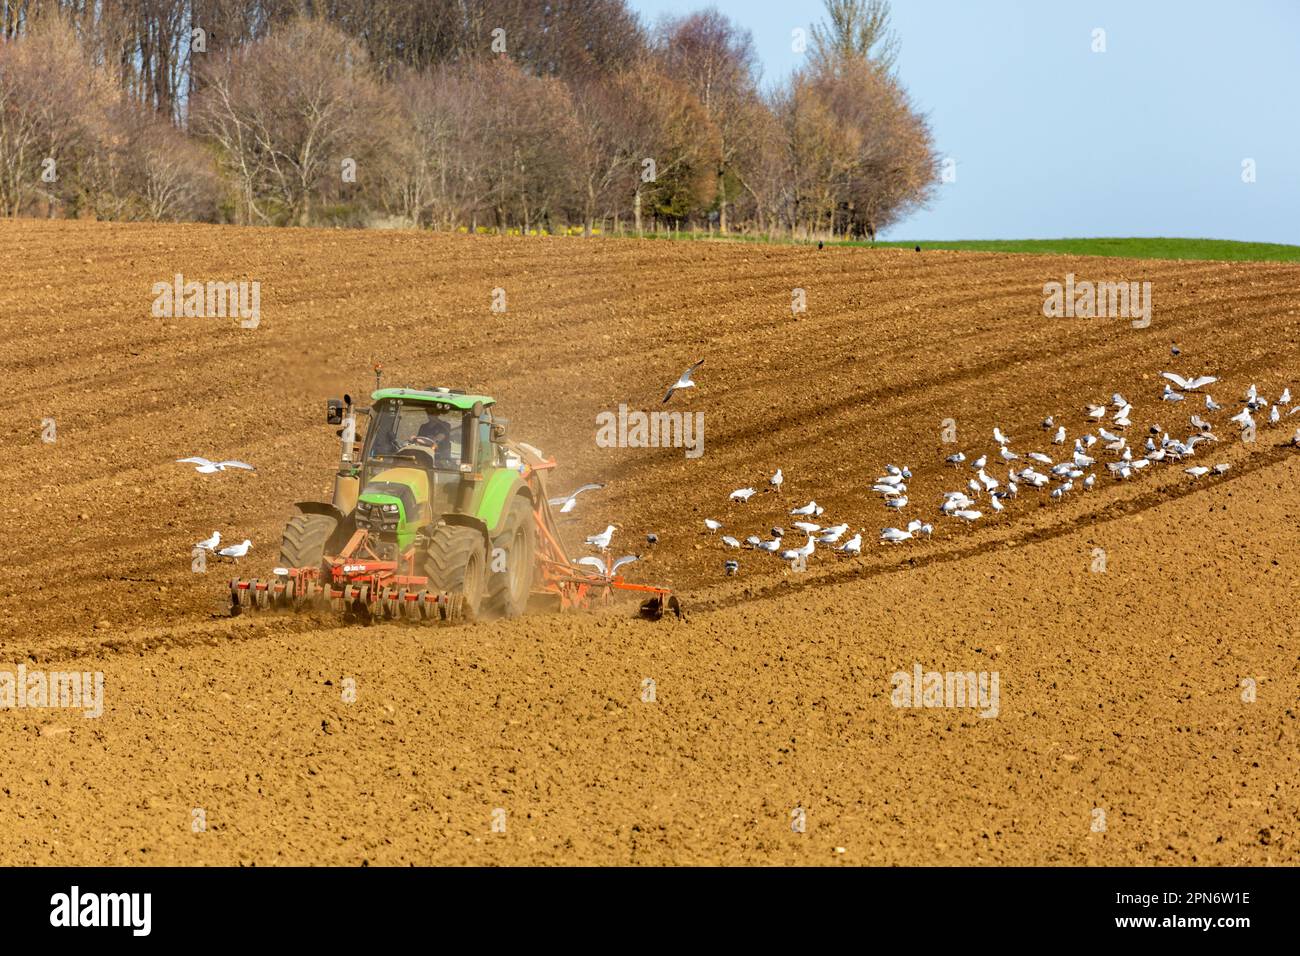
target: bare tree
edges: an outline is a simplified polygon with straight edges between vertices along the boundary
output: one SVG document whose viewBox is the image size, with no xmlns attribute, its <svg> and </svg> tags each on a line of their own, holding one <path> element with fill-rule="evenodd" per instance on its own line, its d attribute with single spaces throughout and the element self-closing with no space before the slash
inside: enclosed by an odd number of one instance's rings
<svg viewBox="0 0 1300 956">
<path fill-rule="evenodd" d="M 372 77 L 364 48 L 322 21 L 299 19 L 217 61 L 203 74 L 204 89 L 193 105 L 193 126 L 219 146 L 225 168 L 238 181 L 245 221 L 307 224 L 313 199 L 325 186 L 326 177 L 340 177 L 340 163 L 351 158 L 361 169 L 363 159 L 374 158 L 375 130 L 386 128 L 392 100 Z"/>
<path fill-rule="evenodd" d="M 714 8 L 684 17 L 663 21 L 654 48 L 666 74 L 684 83 L 698 101 L 716 132 L 718 141 L 717 198 L 720 232 L 728 232 L 728 200 L 740 187 L 741 167 L 755 155 L 754 112 L 761 108 L 757 86 L 757 59 L 751 33 L 738 27 Z"/>
</svg>

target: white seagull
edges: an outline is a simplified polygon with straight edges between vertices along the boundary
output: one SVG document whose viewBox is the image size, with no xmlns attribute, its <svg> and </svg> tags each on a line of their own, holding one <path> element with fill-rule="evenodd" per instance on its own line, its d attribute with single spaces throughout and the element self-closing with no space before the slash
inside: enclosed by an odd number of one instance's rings
<svg viewBox="0 0 1300 956">
<path fill-rule="evenodd" d="M 814 499 L 805 506 L 791 510 L 789 514 L 798 516 L 814 515 L 818 513 L 818 507 Z"/>
<path fill-rule="evenodd" d="M 613 577 L 622 566 L 639 560 L 639 555 L 624 555 L 615 560 L 611 566 L 607 568 L 603 559 L 597 556 L 586 556 L 577 560 L 577 564 L 593 567 L 601 574 L 607 577 Z"/>
<path fill-rule="evenodd" d="M 710 532 L 715 532 L 722 527 L 722 523 L 710 518 L 707 518 L 703 520 L 706 527 Z"/>
<path fill-rule="evenodd" d="M 862 543 L 862 537 L 859 532 L 838 549 L 839 552 L 854 555 L 860 554 Z"/>
<path fill-rule="evenodd" d="M 199 542 L 194 545 L 195 548 L 211 551 L 215 551 L 221 540 L 221 535 L 219 531 L 214 531 L 211 537 Z"/>
<path fill-rule="evenodd" d="M 560 514 L 567 514 L 574 509 L 578 496 L 588 491 L 603 489 L 604 485 L 597 483 L 589 483 L 581 486 L 568 495 L 549 499 L 548 504 L 552 506 L 560 505 Z"/>
<path fill-rule="evenodd" d="M 745 502 L 757 492 L 753 487 L 748 487 L 735 490 L 730 494 L 731 500 L 736 501 Z"/>
<path fill-rule="evenodd" d="M 783 483 L 784 479 L 783 473 L 781 468 L 778 468 L 773 476 L 769 479 L 769 483 L 774 489 L 779 490 Z"/>
<path fill-rule="evenodd" d="M 611 524 L 607 526 L 603 532 L 587 537 L 585 543 L 598 549 L 603 551 L 608 549 L 616 526 Z"/>
<path fill-rule="evenodd" d="M 224 471 L 231 468 L 244 470 L 257 471 L 252 465 L 236 460 L 229 460 L 214 462 L 202 457 L 197 456 L 175 460 L 179 463 L 188 463 L 196 465 L 195 470 L 201 474 L 211 474 Z"/>
<path fill-rule="evenodd" d="M 667 403 L 676 391 L 688 388 L 696 387 L 692 377 L 696 370 L 704 363 L 704 359 L 700 359 L 681 374 L 679 378 L 673 385 L 669 387 L 662 401 L 663 403 Z"/>
<path fill-rule="evenodd" d="M 1162 377 L 1166 378 L 1182 391 L 1196 391 L 1216 382 L 1218 378 L 1211 376 L 1199 376 L 1187 380 L 1173 372 L 1162 372 Z"/>
<path fill-rule="evenodd" d="M 251 546 L 251 541 L 246 538 L 243 542 L 237 545 L 232 545 L 222 549 L 217 553 L 222 556 L 236 560 L 245 556 L 248 552 Z"/>
</svg>

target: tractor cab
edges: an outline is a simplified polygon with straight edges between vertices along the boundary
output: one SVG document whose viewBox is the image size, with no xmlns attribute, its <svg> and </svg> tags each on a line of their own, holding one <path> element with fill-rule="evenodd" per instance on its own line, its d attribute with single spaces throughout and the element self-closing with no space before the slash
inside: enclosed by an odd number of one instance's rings
<svg viewBox="0 0 1300 956">
<path fill-rule="evenodd" d="M 353 465 L 358 487 L 354 516 L 357 528 L 375 532 L 404 552 L 419 530 L 448 514 L 461 513 L 473 507 L 475 494 L 485 471 L 498 463 L 492 415 L 493 399 L 485 396 L 467 395 L 444 389 L 389 388 L 375 391 L 359 466 Z"/>
</svg>

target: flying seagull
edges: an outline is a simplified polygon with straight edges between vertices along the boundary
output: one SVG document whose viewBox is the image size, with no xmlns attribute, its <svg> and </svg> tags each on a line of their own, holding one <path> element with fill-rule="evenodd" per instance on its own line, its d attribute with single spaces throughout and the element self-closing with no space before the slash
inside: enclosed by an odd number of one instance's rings
<svg viewBox="0 0 1300 956">
<path fill-rule="evenodd" d="M 662 401 L 663 403 L 667 403 L 675 392 L 683 389 L 695 387 L 695 383 L 692 380 L 692 376 L 695 372 L 703 363 L 705 359 L 700 359 L 681 374 L 679 378 L 673 385 L 669 387 Z"/>
<path fill-rule="evenodd" d="M 1209 376 L 1200 376 L 1190 379 L 1186 379 L 1172 372 L 1162 372 L 1162 377 L 1166 378 L 1182 391 L 1196 391 L 1217 381 L 1217 377 Z"/>
<path fill-rule="evenodd" d="M 638 560 L 639 555 L 624 555 L 615 560 L 611 566 L 607 568 L 603 559 L 597 556 L 586 556 L 577 560 L 576 564 L 590 566 L 606 577 L 611 577 L 617 574 L 620 567 Z"/>
<path fill-rule="evenodd" d="M 252 465 L 236 460 L 229 460 L 214 462 L 202 457 L 197 456 L 175 460 L 179 463 L 188 463 L 196 465 L 195 470 L 201 474 L 211 474 L 224 471 L 230 468 L 254 471 L 257 471 Z"/>
<path fill-rule="evenodd" d="M 549 499 L 548 503 L 552 506 L 560 505 L 560 514 L 566 514 L 572 511 L 575 506 L 578 496 L 588 491 L 602 489 L 605 485 L 597 483 L 589 483 L 581 486 L 567 496 L 562 496 Z"/>
</svg>

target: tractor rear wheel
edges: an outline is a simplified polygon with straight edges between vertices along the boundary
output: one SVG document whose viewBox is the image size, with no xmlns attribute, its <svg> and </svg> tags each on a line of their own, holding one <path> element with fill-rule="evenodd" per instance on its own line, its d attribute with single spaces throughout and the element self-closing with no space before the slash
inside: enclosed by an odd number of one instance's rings
<svg viewBox="0 0 1300 956">
<path fill-rule="evenodd" d="M 531 505 L 528 499 L 521 495 L 516 495 L 507 514 L 502 530 L 493 541 L 490 571 L 487 583 L 487 609 L 507 619 L 523 615 L 529 601 L 536 560 L 536 528 Z"/>
<path fill-rule="evenodd" d="M 440 525 L 427 536 L 422 562 L 424 575 L 428 578 L 428 590 L 461 596 L 463 617 L 471 621 L 477 617 L 485 591 L 486 573 L 483 535 L 476 529 L 458 525 Z"/>
<path fill-rule="evenodd" d="M 288 568 L 318 568 L 323 564 L 327 544 L 337 529 L 338 521 L 333 516 L 314 513 L 300 513 L 291 517 L 284 530 L 278 562 L 280 566 Z"/>
</svg>

